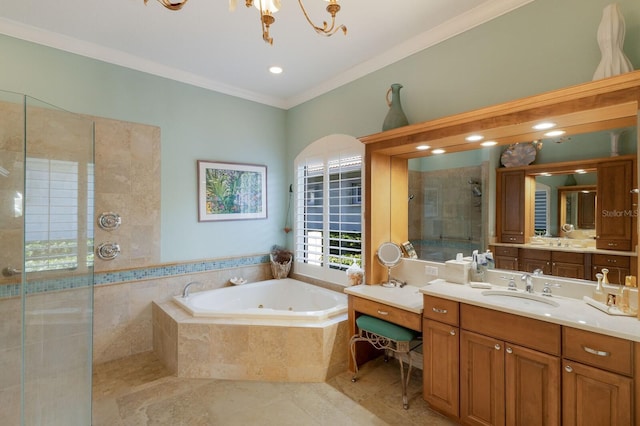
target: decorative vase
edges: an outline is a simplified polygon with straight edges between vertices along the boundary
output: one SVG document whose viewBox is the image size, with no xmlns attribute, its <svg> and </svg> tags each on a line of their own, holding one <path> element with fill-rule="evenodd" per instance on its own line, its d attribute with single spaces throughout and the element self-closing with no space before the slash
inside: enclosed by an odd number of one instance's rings
<svg viewBox="0 0 640 426">
<path fill-rule="evenodd" d="M 613 3 L 606 6 L 603 11 L 602 19 L 598 28 L 597 35 L 598 44 L 601 50 L 602 58 L 593 76 L 593 80 L 596 80 L 633 71 L 633 66 L 622 50 L 625 36 L 625 22 L 617 3 Z"/>
<path fill-rule="evenodd" d="M 400 97 L 400 90 L 403 86 L 394 82 L 388 90 L 386 96 L 387 103 L 389 107 L 389 110 L 383 122 L 382 130 L 384 131 L 408 125 L 409 124 L 406 116 L 402 109 Z M 391 100 L 389 100 L 389 95 L 391 92 Z"/>
</svg>

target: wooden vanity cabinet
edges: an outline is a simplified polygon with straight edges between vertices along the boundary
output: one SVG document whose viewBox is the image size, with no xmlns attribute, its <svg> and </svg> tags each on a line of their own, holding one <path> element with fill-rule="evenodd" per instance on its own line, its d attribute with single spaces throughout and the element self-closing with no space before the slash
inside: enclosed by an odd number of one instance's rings
<svg viewBox="0 0 640 426">
<path fill-rule="evenodd" d="M 632 342 L 614 337 L 568 327 L 563 327 L 563 369 L 562 373 L 563 389 L 563 424 L 572 425 L 631 425 L 634 417 L 633 383 L 634 361 L 634 346 Z M 640 354 L 636 354 L 636 363 Z"/>
<path fill-rule="evenodd" d="M 590 270 L 589 265 L 590 261 L 590 257 L 583 253 L 552 251 L 551 254 L 551 275 L 559 277 L 582 279 L 584 279 L 590 275 Z"/>
<path fill-rule="evenodd" d="M 598 177 L 597 182 L 596 247 L 602 249 L 629 251 L 633 250 L 634 214 L 635 216 L 634 199 L 638 197 L 630 191 L 634 188 L 634 163 L 633 159 L 600 162 L 597 168 Z"/>
<path fill-rule="evenodd" d="M 518 259 L 519 252 L 517 247 L 497 246 L 490 247 L 494 255 L 495 267 L 499 269 L 510 270 L 516 271 L 519 270 L 519 257 Z"/>
<path fill-rule="evenodd" d="M 526 237 L 532 234 L 532 224 L 531 201 L 533 198 L 530 193 L 533 186 L 531 183 L 532 178 L 527 177 L 524 170 L 517 170 L 513 171 L 504 169 L 497 169 L 496 194 L 498 194 L 498 202 L 496 214 L 499 216 L 496 222 L 499 229 L 497 234 L 501 242 L 522 244 L 526 242 Z"/>
<path fill-rule="evenodd" d="M 424 295 L 423 300 L 423 398 L 435 409 L 442 413 L 457 419 L 459 415 L 459 340 L 458 311 L 459 303 L 430 296 Z"/>
<path fill-rule="evenodd" d="M 591 280 L 597 281 L 596 273 L 601 273 L 603 268 L 609 269 L 609 273 L 607 275 L 609 283 L 614 284 L 624 284 L 626 275 L 632 275 L 631 264 L 631 258 L 627 256 L 621 256 L 602 254 L 592 254 L 592 267 Z M 635 258 L 633 258 L 633 259 L 635 263 Z"/>
<path fill-rule="evenodd" d="M 560 379 L 561 327 L 558 325 L 466 304 L 460 305 L 460 419 L 464 425 L 502 425 L 523 424 L 560 425 Z"/>
<path fill-rule="evenodd" d="M 542 270 L 544 274 L 549 275 L 551 274 L 551 253 L 549 250 L 527 249 L 519 249 L 520 262 L 519 265 L 521 267 L 520 271 L 531 273 L 537 269 Z"/>
</svg>

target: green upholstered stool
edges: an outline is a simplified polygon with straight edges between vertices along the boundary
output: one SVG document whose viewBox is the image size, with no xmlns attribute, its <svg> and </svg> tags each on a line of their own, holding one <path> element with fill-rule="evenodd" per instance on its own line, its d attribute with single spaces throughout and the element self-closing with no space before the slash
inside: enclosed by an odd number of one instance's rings
<svg viewBox="0 0 640 426">
<path fill-rule="evenodd" d="M 388 359 L 386 351 L 389 350 L 394 352 L 407 354 L 409 368 L 405 380 L 403 360 L 399 359 L 400 367 L 402 390 L 403 408 L 408 409 L 407 387 L 410 379 L 412 364 L 409 352 L 422 344 L 415 341 L 418 334 L 417 332 L 390 322 L 377 318 L 366 315 L 361 315 L 356 320 L 356 324 L 358 328 L 359 332 L 350 338 L 350 349 L 353 360 L 355 371 L 351 382 L 357 381 L 358 368 L 355 349 L 357 342 L 366 341 L 376 348 L 385 351 L 385 361 Z"/>
</svg>

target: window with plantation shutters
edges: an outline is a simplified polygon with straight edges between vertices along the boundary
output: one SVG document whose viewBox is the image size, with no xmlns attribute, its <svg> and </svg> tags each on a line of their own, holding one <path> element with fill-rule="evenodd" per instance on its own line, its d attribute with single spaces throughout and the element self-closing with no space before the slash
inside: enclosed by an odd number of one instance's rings
<svg viewBox="0 0 640 426">
<path fill-rule="evenodd" d="M 294 235 L 294 270 L 299 273 L 332 282 L 346 284 L 345 270 L 356 260 L 360 261 L 362 244 L 362 146 L 356 139 L 352 148 L 339 147 L 321 153 L 313 152 L 313 145 L 296 159 L 296 167 Z"/>
</svg>

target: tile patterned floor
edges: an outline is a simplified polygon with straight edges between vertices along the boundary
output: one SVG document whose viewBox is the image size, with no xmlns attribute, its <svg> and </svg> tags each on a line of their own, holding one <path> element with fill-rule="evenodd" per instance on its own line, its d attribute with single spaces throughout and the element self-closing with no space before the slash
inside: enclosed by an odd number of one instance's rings
<svg viewBox="0 0 640 426">
<path fill-rule="evenodd" d="M 205 379 L 185 379 L 172 376 L 151 352 L 94 366 L 93 399 L 93 426 L 130 426 L 153 425 L 163 426 L 256 425 L 282 426 L 287 425 L 449 425 L 455 424 L 429 409 L 421 394 L 421 370 L 414 370 L 409 389 L 410 407 L 407 411 L 402 408 L 399 373 L 397 361 L 383 362 L 382 358 L 370 362 L 361 369 L 357 383 L 351 383 L 351 373 L 345 372 L 324 383 L 283 383 Z"/>
</svg>

